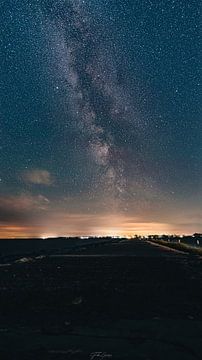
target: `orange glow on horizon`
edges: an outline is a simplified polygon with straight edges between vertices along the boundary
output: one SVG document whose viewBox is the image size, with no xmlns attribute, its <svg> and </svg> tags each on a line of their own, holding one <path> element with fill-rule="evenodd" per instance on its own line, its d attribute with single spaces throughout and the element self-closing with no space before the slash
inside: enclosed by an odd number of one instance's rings
<svg viewBox="0 0 202 360">
<path fill-rule="evenodd" d="M 175 227 L 165 223 L 149 222 L 134 222 L 129 218 L 120 215 L 111 217 L 105 216 L 96 217 L 91 215 L 77 216 L 73 217 L 71 215 L 69 221 L 58 218 L 57 223 L 52 222 L 43 226 L 31 226 L 12 224 L 14 225 L 4 225 L 0 226 L 0 239 L 11 238 L 42 238 L 87 236 L 112 236 L 132 238 L 136 235 L 145 236 L 152 234 L 160 235 L 163 234 L 171 234 L 176 233 L 181 235 L 187 232 L 179 230 L 177 224 Z M 189 233 L 192 234 L 191 230 Z"/>
</svg>

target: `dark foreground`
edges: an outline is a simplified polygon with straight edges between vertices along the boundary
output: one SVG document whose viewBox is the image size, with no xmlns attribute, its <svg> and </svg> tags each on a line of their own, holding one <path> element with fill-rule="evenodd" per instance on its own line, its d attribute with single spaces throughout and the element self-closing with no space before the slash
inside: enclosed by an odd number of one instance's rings
<svg viewBox="0 0 202 360">
<path fill-rule="evenodd" d="M 65 256 L 54 255 L 41 258 L 27 259 L 0 267 L 0 359 L 44 359 L 118 359 L 125 360 L 129 359 L 146 360 L 176 359 L 181 360 L 190 359 L 202 359 L 202 263 L 199 257 L 179 253 L 141 241 L 133 240 L 85 248 L 77 249 L 71 255 Z"/>
</svg>

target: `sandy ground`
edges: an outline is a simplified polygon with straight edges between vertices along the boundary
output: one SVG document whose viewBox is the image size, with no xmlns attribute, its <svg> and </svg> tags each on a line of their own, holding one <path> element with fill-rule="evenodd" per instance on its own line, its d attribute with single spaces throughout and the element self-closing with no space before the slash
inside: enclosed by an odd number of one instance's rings
<svg viewBox="0 0 202 360">
<path fill-rule="evenodd" d="M 132 359 L 160 359 L 202 359 L 202 262 L 198 257 L 179 253 L 143 241 L 131 240 L 111 244 L 83 247 L 67 254 L 54 254 L 40 258 L 22 259 L 9 265 L 0 266 L 0 359 L 119 359 L 123 360 Z"/>
</svg>

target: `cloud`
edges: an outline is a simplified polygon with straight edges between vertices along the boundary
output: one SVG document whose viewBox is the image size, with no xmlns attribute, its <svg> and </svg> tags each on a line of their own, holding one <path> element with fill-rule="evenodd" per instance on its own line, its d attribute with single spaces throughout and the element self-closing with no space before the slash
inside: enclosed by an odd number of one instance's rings
<svg viewBox="0 0 202 360">
<path fill-rule="evenodd" d="M 49 171 L 41 169 L 32 169 L 34 170 L 30 170 L 23 172 L 22 176 L 24 181 L 29 183 L 36 184 L 45 185 L 49 186 L 53 184 L 54 181 Z"/>
<path fill-rule="evenodd" d="M 23 193 L 19 195 L 0 196 L 0 225 L 10 223 L 26 223 L 30 221 L 42 212 L 48 209 L 49 201 L 47 198 L 42 195 L 36 195 L 34 196 L 30 194 L 25 194 Z"/>
<path fill-rule="evenodd" d="M 153 207 L 152 211 L 147 209 L 137 209 L 130 213 L 126 213 L 112 212 L 110 206 L 107 212 L 104 208 L 102 212 L 97 212 L 96 208 L 89 210 L 90 203 L 82 201 L 81 199 L 69 198 L 54 199 L 50 202 L 47 198 L 42 195 L 35 195 L 24 193 L 20 195 L 4 196 L 0 196 L 0 238 L 13 237 L 30 237 L 53 236 L 110 235 L 122 235 L 175 233 L 181 234 L 185 233 L 189 234 L 202 231 L 201 218 L 201 213 L 191 209 L 187 209 L 187 213 L 182 213 L 179 208 L 173 208 L 173 217 L 169 216 L 159 208 Z M 100 208 L 100 203 L 96 205 Z"/>
</svg>

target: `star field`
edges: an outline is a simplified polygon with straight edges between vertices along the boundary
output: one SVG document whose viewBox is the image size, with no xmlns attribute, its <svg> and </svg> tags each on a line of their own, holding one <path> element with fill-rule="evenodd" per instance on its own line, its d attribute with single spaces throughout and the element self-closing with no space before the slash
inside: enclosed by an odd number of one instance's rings
<svg viewBox="0 0 202 360">
<path fill-rule="evenodd" d="M 200 17 L 198 1 L 162 0 L 127 1 L 123 0 L 56 0 L 14 1 L 8 0 L 1 3 L 0 28 L 2 36 L 0 40 L 0 59 L 1 63 L 0 86 L 1 107 L 0 128 L 0 237 L 70 235 L 93 235 L 147 233 L 189 233 L 202 231 L 201 219 L 202 205 L 202 143 L 200 77 Z"/>
</svg>

